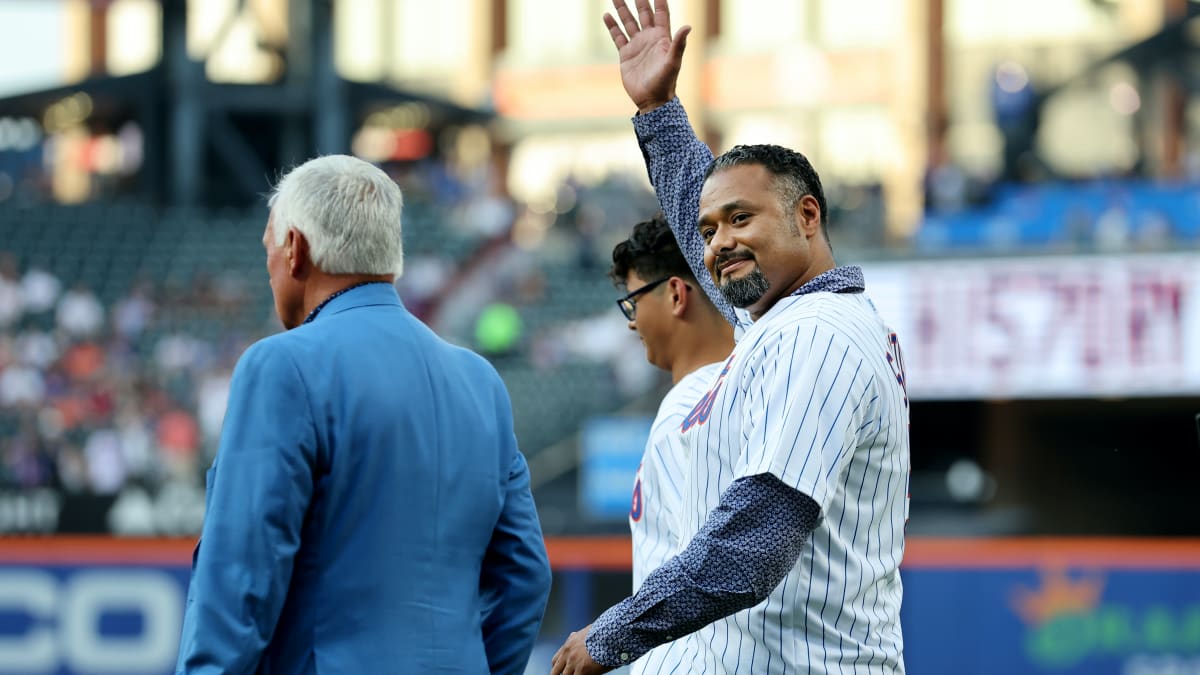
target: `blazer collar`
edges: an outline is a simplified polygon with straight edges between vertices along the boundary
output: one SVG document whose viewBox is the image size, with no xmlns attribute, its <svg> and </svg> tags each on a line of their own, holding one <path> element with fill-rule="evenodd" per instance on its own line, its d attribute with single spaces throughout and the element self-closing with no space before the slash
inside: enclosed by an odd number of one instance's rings
<svg viewBox="0 0 1200 675">
<path fill-rule="evenodd" d="M 321 308 L 318 314 L 313 318 L 312 322 L 319 321 L 323 318 L 357 307 L 382 305 L 404 306 L 393 284 L 383 283 L 371 283 L 348 290 L 333 298 Z"/>
</svg>

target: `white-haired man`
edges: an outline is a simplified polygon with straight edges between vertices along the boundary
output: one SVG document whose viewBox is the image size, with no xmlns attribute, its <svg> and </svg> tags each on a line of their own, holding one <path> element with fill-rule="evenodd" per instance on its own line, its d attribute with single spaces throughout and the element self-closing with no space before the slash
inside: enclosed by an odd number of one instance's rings
<svg viewBox="0 0 1200 675">
<path fill-rule="evenodd" d="M 481 357 L 443 342 L 404 309 L 391 282 L 402 268 L 401 191 L 380 169 L 352 157 L 330 156 L 311 160 L 287 174 L 276 188 L 263 241 L 276 311 L 288 331 L 257 342 L 242 356 L 234 373 L 219 452 L 208 475 L 207 513 L 193 566 L 178 663 L 180 673 L 239 673 L 524 672 L 549 592 L 550 574 L 524 460 L 516 445 L 508 396 L 496 372 Z"/>
</svg>

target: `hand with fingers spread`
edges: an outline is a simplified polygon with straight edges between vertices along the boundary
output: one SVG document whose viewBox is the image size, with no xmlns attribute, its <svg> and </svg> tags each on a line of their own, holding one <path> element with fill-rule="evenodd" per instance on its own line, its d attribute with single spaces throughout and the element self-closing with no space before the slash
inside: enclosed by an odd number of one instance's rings
<svg viewBox="0 0 1200 675">
<path fill-rule="evenodd" d="M 639 16 L 635 18 L 624 0 L 612 0 L 620 23 L 609 13 L 604 14 L 604 22 L 618 51 L 623 86 L 640 113 L 645 113 L 670 101 L 675 95 L 675 86 L 681 66 L 687 37 L 691 30 L 691 26 L 682 26 L 672 38 L 668 5 L 667 0 L 655 0 L 653 10 L 649 0 L 634 0 Z"/>
<path fill-rule="evenodd" d="M 599 664 L 591 657 L 585 645 L 590 626 L 571 633 L 564 644 L 556 653 L 552 659 L 551 675 L 597 675 L 611 671 L 613 668 Z"/>
</svg>

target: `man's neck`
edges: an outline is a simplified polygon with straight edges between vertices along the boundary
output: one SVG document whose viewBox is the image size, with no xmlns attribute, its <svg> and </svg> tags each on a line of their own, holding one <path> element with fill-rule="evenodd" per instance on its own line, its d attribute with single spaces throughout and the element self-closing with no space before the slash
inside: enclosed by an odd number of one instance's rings
<svg viewBox="0 0 1200 675">
<path fill-rule="evenodd" d="M 371 282 L 386 282 L 390 283 L 394 281 L 394 275 L 337 274 L 327 274 L 319 272 L 314 272 L 305 286 L 304 313 L 306 317 L 315 308 L 334 294 L 355 285 Z"/>
<path fill-rule="evenodd" d="M 672 383 L 676 384 L 686 376 L 704 366 L 725 360 L 733 350 L 734 344 L 732 327 L 720 316 L 716 322 L 708 322 L 701 326 L 694 326 L 678 333 L 695 337 L 679 345 L 675 352 L 677 356 L 671 364 Z"/>
<path fill-rule="evenodd" d="M 828 254 L 814 258 L 813 262 L 801 277 L 800 277 L 787 288 L 766 307 L 758 312 L 750 312 L 751 321 L 757 321 L 782 299 L 789 296 L 817 277 L 836 268 L 836 264 L 832 256 Z"/>
</svg>

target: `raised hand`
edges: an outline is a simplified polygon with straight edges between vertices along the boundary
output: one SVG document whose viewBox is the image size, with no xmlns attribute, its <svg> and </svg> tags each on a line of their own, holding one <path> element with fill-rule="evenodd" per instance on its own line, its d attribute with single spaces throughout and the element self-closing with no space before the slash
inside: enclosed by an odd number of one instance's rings
<svg viewBox="0 0 1200 675">
<path fill-rule="evenodd" d="M 633 102 L 643 114 L 668 102 L 675 96 L 675 88 L 690 26 L 682 26 L 672 39 L 667 0 L 655 0 L 653 10 L 650 6 L 650 0 L 635 0 L 638 16 L 634 17 L 624 0 L 612 0 L 620 23 L 610 13 L 605 13 L 603 20 L 618 51 L 623 86 Z"/>
</svg>

